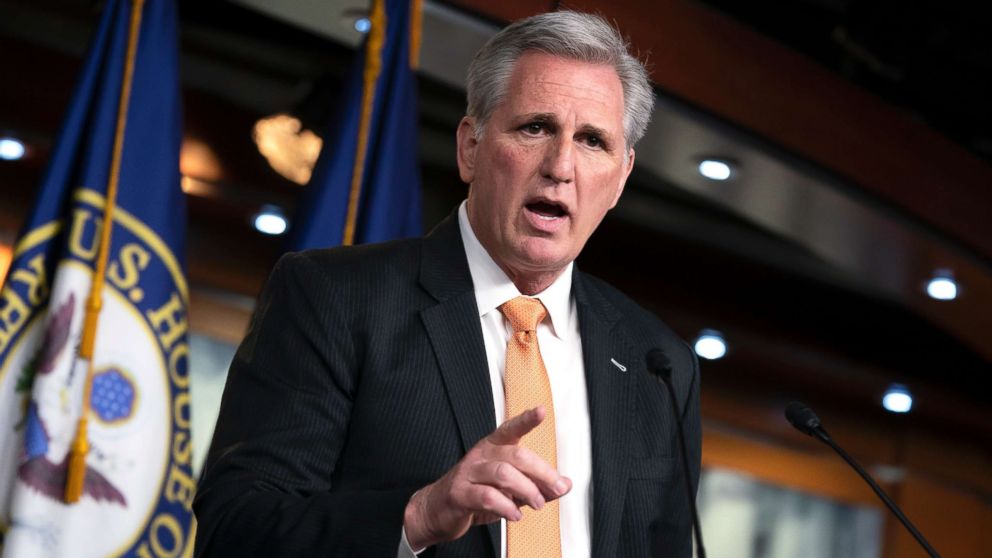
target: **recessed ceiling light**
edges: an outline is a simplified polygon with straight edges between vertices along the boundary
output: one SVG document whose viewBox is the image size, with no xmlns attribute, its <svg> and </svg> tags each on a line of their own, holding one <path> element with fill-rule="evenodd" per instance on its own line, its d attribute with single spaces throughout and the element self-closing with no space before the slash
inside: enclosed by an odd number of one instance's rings
<svg viewBox="0 0 992 558">
<path fill-rule="evenodd" d="M 715 360 L 721 358 L 727 354 L 727 345 L 721 333 L 717 331 L 709 329 L 704 329 L 697 338 L 694 344 L 694 351 L 701 357 L 710 360 Z"/>
<path fill-rule="evenodd" d="M 733 167 L 731 163 L 725 160 L 713 159 L 703 159 L 698 166 L 698 170 L 701 175 L 712 180 L 723 181 L 729 179 L 733 173 Z"/>
<path fill-rule="evenodd" d="M 5 137 L 0 139 L 0 159 L 11 161 L 15 161 L 23 158 L 26 152 L 26 148 L 22 142 L 13 138 Z"/>
<path fill-rule="evenodd" d="M 894 384 L 888 388 L 882 399 L 883 407 L 887 410 L 894 413 L 906 413 L 910 411 L 913 403 L 913 399 L 907 387 L 901 384 Z"/>
<path fill-rule="evenodd" d="M 948 270 L 938 270 L 926 285 L 926 292 L 932 298 L 945 301 L 954 300 L 958 295 L 958 285 L 953 276 Z"/>
<path fill-rule="evenodd" d="M 288 229 L 288 223 L 281 209 L 275 206 L 269 205 L 265 205 L 261 210 L 254 218 L 254 226 L 258 231 L 268 235 L 281 235 Z"/>
<path fill-rule="evenodd" d="M 358 32 L 363 34 L 368 33 L 371 28 L 371 20 L 367 17 L 361 17 L 356 19 L 354 25 L 354 29 Z"/>
</svg>

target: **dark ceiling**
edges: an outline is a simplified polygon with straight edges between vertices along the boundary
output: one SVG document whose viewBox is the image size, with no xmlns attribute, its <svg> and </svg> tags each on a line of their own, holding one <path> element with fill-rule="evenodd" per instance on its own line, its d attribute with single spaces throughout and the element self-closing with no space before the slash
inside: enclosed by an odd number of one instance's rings
<svg viewBox="0 0 992 558">
<path fill-rule="evenodd" d="M 912 2 L 890 0 L 702 0 L 740 21 L 806 55 L 848 80 L 880 96 L 890 103 L 915 115 L 986 161 L 992 161 L 992 60 L 992 17 L 987 3 L 967 0 L 925 0 Z"/>
</svg>

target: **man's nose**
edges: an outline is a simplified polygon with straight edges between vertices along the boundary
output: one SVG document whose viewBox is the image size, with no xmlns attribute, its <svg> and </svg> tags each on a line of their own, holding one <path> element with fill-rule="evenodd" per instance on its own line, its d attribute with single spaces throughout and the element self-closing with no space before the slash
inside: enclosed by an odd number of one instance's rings
<svg viewBox="0 0 992 558">
<path fill-rule="evenodd" d="M 574 146 L 571 138 L 564 135 L 557 136 L 548 146 L 543 161 L 542 175 L 554 182 L 555 184 L 566 183 L 571 183 L 574 179 Z"/>
</svg>

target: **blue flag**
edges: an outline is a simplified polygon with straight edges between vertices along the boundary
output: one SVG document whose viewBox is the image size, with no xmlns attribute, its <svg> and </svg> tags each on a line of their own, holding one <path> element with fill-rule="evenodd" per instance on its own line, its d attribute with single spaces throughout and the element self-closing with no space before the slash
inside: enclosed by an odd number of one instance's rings
<svg viewBox="0 0 992 558">
<path fill-rule="evenodd" d="M 421 196 L 417 142 L 418 126 L 417 95 L 414 68 L 419 31 L 420 2 L 416 0 L 374 0 L 369 34 L 349 73 L 325 139 L 322 151 L 291 226 L 290 249 L 295 250 L 339 245 L 376 242 L 419 235 L 421 231 Z"/>
<path fill-rule="evenodd" d="M 187 327 L 188 295 L 184 269 L 185 202 L 180 186 L 179 161 L 181 121 L 178 69 L 176 5 L 173 0 L 109 0 L 91 45 L 33 209 L 14 248 L 13 260 L 0 296 L 0 551 L 4 557 L 179 556 L 190 542 L 192 492 Z M 79 451 L 79 499 L 66 496 L 67 471 L 73 468 L 70 450 L 79 439 L 86 443 Z"/>
</svg>

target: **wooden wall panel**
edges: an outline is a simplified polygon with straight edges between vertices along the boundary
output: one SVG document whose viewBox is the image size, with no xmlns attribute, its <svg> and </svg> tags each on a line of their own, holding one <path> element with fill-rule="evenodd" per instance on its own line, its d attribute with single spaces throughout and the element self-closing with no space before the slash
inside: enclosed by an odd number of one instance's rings
<svg viewBox="0 0 992 558">
<path fill-rule="evenodd" d="M 922 433 L 894 431 L 874 421 L 847 414 L 841 409 L 818 409 L 833 437 L 873 474 L 883 487 L 945 558 L 986 556 L 992 548 L 992 461 L 989 450 Z M 808 492 L 846 503 L 884 508 L 882 503 L 863 480 L 826 446 L 793 430 L 782 418 L 778 401 L 759 399 L 704 389 L 702 403 L 704 425 L 703 466 L 736 470 L 771 484 Z M 886 523 L 883 553 L 884 558 L 909 558 L 926 555 L 893 516 L 884 510 Z M 877 465 L 886 466 L 891 477 L 887 483 L 879 476 Z"/>
<path fill-rule="evenodd" d="M 236 345 L 240 344 L 247 330 L 251 316 L 253 305 L 247 300 L 232 300 L 232 295 L 223 295 L 210 291 L 194 288 L 190 292 L 191 299 L 189 314 L 190 327 L 194 332 Z"/>
<path fill-rule="evenodd" d="M 950 486 L 959 486 L 976 491 L 992 499 L 992 448 L 965 447 L 960 444 L 952 443 L 940 438 L 919 434 L 911 434 L 906 440 L 902 450 L 903 460 L 907 468 L 924 473 L 931 478 L 938 479 Z"/>
<path fill-rule="evenodd" d="M 990 555 L 988 531 L 992 509 L 988 501 L 972 493 L 949 487 L 922 476 L 911 474 L 902 485 L 895 499 L 903 509 L 906 515 L 943 558 L 973 558 Z M 926 558 L 927 554 L 906 530 L 893 517 L 889 522 L 884 557 L 889 558 Z"/>
<path fill-rule="evenodd" d="M 877 498 L 868 486 L 842 461 L 831 454 L 795 449 L 777 443 L 744 437 L 714 428 L 704 428 L 704 443 L 703 466 L 730 469 L 749 475 L 769 484 L 807 492 L 849 504 L 879 506 Z"/>
</svg>

